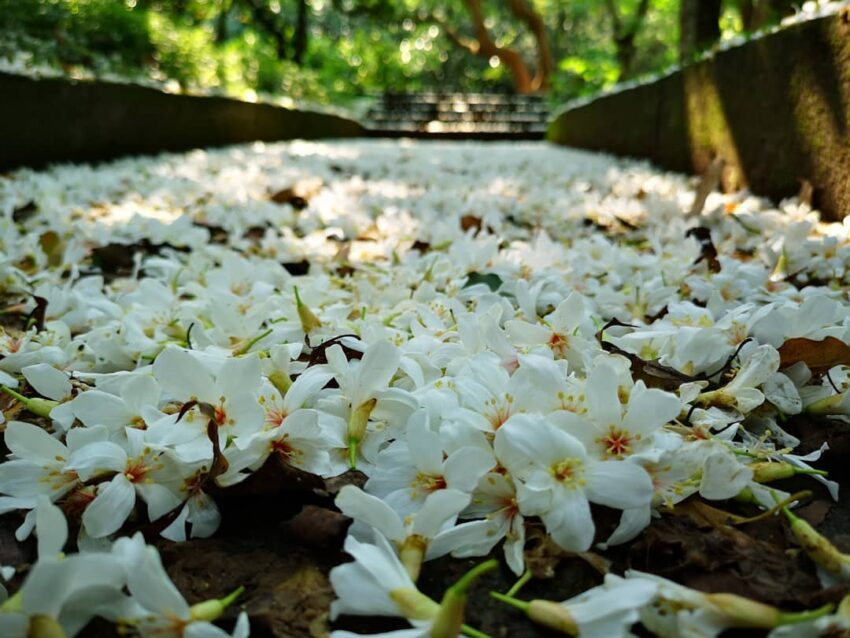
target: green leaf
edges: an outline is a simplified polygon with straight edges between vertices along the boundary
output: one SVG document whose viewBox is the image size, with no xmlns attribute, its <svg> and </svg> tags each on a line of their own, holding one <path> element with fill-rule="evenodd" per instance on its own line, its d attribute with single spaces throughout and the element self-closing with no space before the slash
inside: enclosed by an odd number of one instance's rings
<svg viewBox="0 0 850 638">
<path fill-rule="evenodd" d="M 478 284 L 485 284 L 494 292 L 500 288 L 503 282 L 501 278 L 497 275 L 492 273 L 483 273 L 473 272 L 468 275 L 467 280 L 463 287 L 466 288 Z"/>
</svg>

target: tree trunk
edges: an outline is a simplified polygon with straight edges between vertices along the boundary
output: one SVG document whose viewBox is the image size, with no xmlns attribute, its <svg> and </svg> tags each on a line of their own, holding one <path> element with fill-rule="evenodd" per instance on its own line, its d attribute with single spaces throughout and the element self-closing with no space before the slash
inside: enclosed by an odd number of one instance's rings
<svg viewBox="0 0 850 638">
<path fill-rule="evenodd" d="M 224 43 L 229 37 L 228 22 L 228 17 L 230 12 L 231 6 L 230 0 L 223 0 L 220 10 L 215 22 L 216 43 Z"/>
<path fill-rule="evenodd" d="M 510 9 L 515 16 L 526 24 L 535 37 L 538 58 L 534 76 L 531 83 L 533 91 L 547 90 L 549 88 L 551 75 L 554 70 L 554 61 L 545 24 L 540 15 L 524 0 L 507 0 Z"/>
<path fill-rule="evenodd" d="M 783 18 L 794 13 L 795 9 L 795 0 L 736 0 L 736 4 L 741 17 L 744 30 L 751 32 L 768 25 L 777 23 Z"/>
<path fill-rule="evenodd" d="M 463 0 L 473 24 L 473 29 L 477 42 L 477 49 L 473 52 L 480 56 L 489 58 L 496 56 L 501 62 L 507 66 L 512 75 L 515 88 L 518 93 L 529 93 L 533 92 L 531 75 L 526 64 L 518 52 L 508 48 L 499 47 L 492 39 L 486 26 L 484 14 L 479 0 Z"/>
<path fill-rule="evenodd" d="M 533 93 L 541 87 L 536 85 L 527 65 L 520 54 L 514 49 L 498 46 L 492 38 L 486 25 L 481 0 L 462 0 L 471 21 L 474 38 L 467 37 L 459 33 L 441 17 L 436 14 L 424 11 L 418 14 L 418 20 L 431 22 L 437 25 L 455 46 L 473 55 L 489 59 L 495 57 L 506 66 L 511 74 L 515 91 L 520 94 L 526 94 Z M 541 71 L 545 72 L 551 59 L 551 53 L 546 40 L 545 59 L 542 63 Z"/>
<path fill-rule="evenodd" d="M 625 80 L 630 78 L 634 72 L 634 64 L 637 53 L 636 39 L 639 31 L 645 20 L 649 7 L 649 0 L 641 0 L 631 20 L 628 25 L 624 25 L 614 0 L 607 0 L 606 4 L 611 20 L 617 59 L 620 73 L 617 80 Z"/>
<path fill-rule="evenodd" d="M 301 66 L 308 44 L 308 15 L 309 9 L 308 0 L 298 0 L 297 14 L 293 45 L 293 61 L 299 66 Z"/>
<path fill-rule="evenodd" d="M 720 34 L 719 20 L 721 13 L 721 0 L 681 0 L 680 15 L 680 61 L 687 64 L 695 54 L 711 46 L 719 40 Z"/>
<path fill-rule="evenodd" d="M 637 48 L 635 44 L 635 34 L 633 33 L 615 39 L 616 55 L 619 68 L 618 82 L 630 79 L 634 72 L 634 63 L 637 52 Z"/>
<path fill-rule="evenodd" d="M 756 5 L 755 0 L 736 0 L 736 6 L 741 19 L 744 31 L 750 31 L 754 30 L 756 21 Z"/>
<path fill-rule="evenodd" d="M 261 0 L 243 0 L 248 7 L 255 23 L 269 34 L 274 39 L 277 53 L 279 59 L 284 60 L 289 59 L 288 47 L 288 43 L 286 38 L 284 25 L 280 22 L 278 16 L 270 11 L 268 6 Z"/>
</svg>

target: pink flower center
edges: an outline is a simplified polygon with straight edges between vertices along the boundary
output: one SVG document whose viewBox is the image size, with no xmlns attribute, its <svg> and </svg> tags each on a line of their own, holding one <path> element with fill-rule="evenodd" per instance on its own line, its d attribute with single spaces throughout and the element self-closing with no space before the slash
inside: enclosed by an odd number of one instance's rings
<svg viewBox="0 0 850 638">
<path fill-rule="evenodd" d="M 631 453 L 633 441 L 637 440 L 640 437 L 632 437 L 628 431 L 611 426 L 606 436 L 596 439 L 604 448 L 607 455 L 619 457 Z"/>
</svg>

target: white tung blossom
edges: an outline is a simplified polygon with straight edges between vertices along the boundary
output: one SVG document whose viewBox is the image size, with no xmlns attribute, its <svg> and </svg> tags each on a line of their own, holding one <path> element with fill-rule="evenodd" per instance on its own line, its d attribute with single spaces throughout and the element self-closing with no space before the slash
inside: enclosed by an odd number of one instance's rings
<svg viewBox="0 0 850 638">
<path fill-rule="evenodd" d="M 839 355 L 829 370 L 807 355 L 792 363 L 783 347 L 791 338 L 823 342 L 841 353 L 849 345 L 850 223 L 825 224 L 808 205 L 790 198 L 778 207 L 746 193 L 710 193 L 700 215 L 687 216 L 695 194 L 687 177 L 658 172 L 644 164 L 539 144 L 439 144 L 360 141 L 255 145 L 114 162 L 96 168 L 72 165 L 0 175 L 0 293 L 5 316 L 0 331 L 0 424 L 8 457 L 0 462 L 0 514 L 22 515 L 16 538 L 37 537 L 39 558 L 28 572 L 0 566 L 24 578 L 0 605 L 0 635 L 76 635 L 96 616 L 145 636 L 219 638 L 228 634 L 214 623 L 229 597 L 191 606 L 166 576 L 157 552 L 138 536 L 114 538 L 124 529 L 158 520 L 163 538 L 174 541 L 214 535 L 222 518 L 213 496 L 220 490 L 249 488 L 262 469 L 335 477 L 355 468 L 366 475 L 364 489 L 343 487 L 336 506 L 355 520 L 344 547 L 354 559 L 330 573 L 337 597 L 330 614 L 392 615 L 407 619 L 413 627 L 386 635 L 430 637 L 437 606 L 413 585 L 427 558 L 501 555 L 517 576 L 525 572 L 526 525 L 539 519 L 558 546 L 578 552 L 633 540 L 657 515 L 688 498 L 748 500 L 764 510 L 773 504 L 770 470 L 811 475 L 837 499 L 839 488 L 815 467 L 830 450 L 800 456 L 789 417 L 850 419 L 850 369 Z M 663 634 L 710 635 L 748 620 L 730 613 L 730 599 L 709 597 L 667 582 L 630 573 L 566 601 L 543 606 L 584 636 L 626 636 L 637 619 Z M 592 503 L 621 511 L 619 524 L 608 539 L 597 539 Z M 847 624 L 840 611 L 773 635 L 801 635 Z M 697 225 L 712 240 L 719 260 L 707 268 L 699 242 L 685 235 Z M 129 272 L 113 272 L 99 249 L 126 246 Z M 270 195 L 307 184 L 307 206 L 298 210 Z M 248 636 L 247 620 L 241 615 L 231 636 Z"/>
</svg>

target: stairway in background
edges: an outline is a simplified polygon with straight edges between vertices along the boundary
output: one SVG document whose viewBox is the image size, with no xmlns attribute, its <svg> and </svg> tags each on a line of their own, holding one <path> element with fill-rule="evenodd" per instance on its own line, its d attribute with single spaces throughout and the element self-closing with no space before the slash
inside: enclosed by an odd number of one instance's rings
<svg viewBox="0 0 850 638">
<path fill-rule="evenodd" d="M 386 93 L 368 110 L 364 123 L 370 135 L 380 137 L 428 137 L 450 139 L 464 138 L 475 139 L 542 139 L 545 134 L 549 118 L 549 107 L 542 97 L 530 95 L 444 93 L 428 93 L 404 94 Z"/>
</svg>

